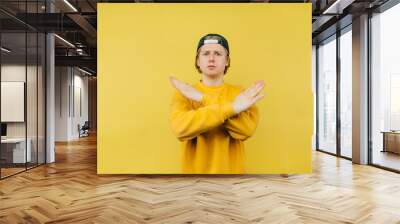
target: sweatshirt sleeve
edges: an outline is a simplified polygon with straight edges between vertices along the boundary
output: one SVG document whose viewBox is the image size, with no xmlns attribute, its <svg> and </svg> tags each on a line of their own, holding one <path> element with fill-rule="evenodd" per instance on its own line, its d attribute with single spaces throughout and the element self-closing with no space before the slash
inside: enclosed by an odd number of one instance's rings
<svg viewBox="0 0 400 224">
<path fill-rule="evenodd" d="M 202 133 L 221 125 L 230 117 L 235 114 L 231 101 L 223 104 L 213 104 L 207 105 L 205 102 L 208 100 L 207 95 L 204 95 L 201 104 L 206 105 L 196 109 L 193 109 L 192 105 L 190 100 L 186 98 L 180 93 L 176 90 L 171 103 L 170 123 L 172 130 L 179 140 L 183 141 L 192 139 L 196 137 Z"/>
<path fill-rule="evenodd" d="M 226 129 L 231 137 L 235 139 L 241 140 L 245 140 L 251 136 L 254 132 L 257 126 L 259 119 L 259 114 L 258 109 L 254 104 L 253 106 L 235 116 L 233 116 L 226 120 L 224 124 L 225 129 Z"/>
</svg>

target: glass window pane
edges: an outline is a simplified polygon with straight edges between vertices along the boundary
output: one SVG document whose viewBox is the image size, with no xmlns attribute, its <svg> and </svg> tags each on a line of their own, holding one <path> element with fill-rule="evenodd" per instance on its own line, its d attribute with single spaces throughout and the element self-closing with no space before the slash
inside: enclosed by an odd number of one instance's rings
<svg viewBox="0 0 400 224">
<path fill-rule="evenodd" d="M 321 150 L 333 153 L 336 153 L 336 41 L 334 37 L 332 40 L 324 44 L 319 46 L 318 51 L 318 63 L 319 67 L 318 72 L 318 148 Z"/>
<path fill-rule="evenodd" d="M 1 168 L 2 178 L 25 170 L 26 161 L 30 159 L 30 144 L 26 144 L 26 131 L 25 108 L 26 74 L 26 32 L 21 32 L 17 33 L 1 33 L 1 46 L 7 51 L 1 50 L 2 57 L 1 58 L 1 122 L 4 130 L 3 130 L 1 142 Z"/>
<path fill-rule="evenodd" d="M 45 162 L 45 67 L 44 69 L 46 55 L 45 50 L 45 35 L 17 20 L 0 11 L 0 18 L 8 22 L 2 23 L 0 29 L 1 58 L 0 62 L 1 70 L 1 106 L 2 138 L 0 146 L 0 178 L 4 178 L 8 176 Z M 28 19 L 32 24 L 36 24 L 34 13 L 44 13 L 45 7 L 45 0 L 38 1 L 0 1 L 0 7 L 18 16 L 24 16 L 24 13 L 30 13 Z"/>
<path fill-rule="evenodd" d="M 45 36 L 43 33 L 39 33 L 38 38 L 39 38 L 38 43 L 38 100 L 38 164 L 42 164 L 45 163 L 45 106 L 45 61 L 46 57 L 45 46 Z"/>
<path fill-rule="evenodd" d="M 37 134 L 38 130 L 37 119 L 37 105 L 38 91 L 37 87 L 38 71 L 37 65 L 38 61 L 38 53 L 37 44 L 38 38 L 36 32 L 27 32 L 27 39 L 28 37 L 27 44 L 28 52 L 27 59 L 28 59 L 27 64 L 27 99 L 27 140 L 30 145 L 30 159 L 27 164 L 28 168 L 33 167 L 37 165 Z"/>
<path fill-rule="evenodd" d="M 340 70 L 341 68 L 340 77 L 340 109 L 341 131 L 341 155 L 347 157 L 352 158 L 352 34 L 351 30 L 341 35 L 340 40 Z"/>
<path fill-rule="evenodd" d="M 399 61 L 400 55 L 400 31 L 398 28 L 398 23 L 400 20 L 400 3 L 392 8 L 382 13 L 374 15 L 372 19 L 372 75 L 372 113 L 372 163 L 393 169 L 400 170 L 400 132 L 400 110 L 400 65 Z"/>
</svg>

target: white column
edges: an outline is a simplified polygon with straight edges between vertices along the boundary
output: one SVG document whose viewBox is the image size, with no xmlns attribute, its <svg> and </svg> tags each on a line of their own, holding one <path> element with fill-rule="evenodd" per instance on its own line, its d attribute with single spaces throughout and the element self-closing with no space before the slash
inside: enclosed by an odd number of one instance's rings
<svg viewBox="0 0 400 224">
<path fill-rule="evenodd" d="M 54 143 L 55 127 L 55 45 L 54 34 L 50 33 L 46 35 L 46 97 L 46 163 L 50 163 L 55 162 L 55 147 Z M 48 0 L 46 6 L 48 12 L 54 12 L 54 5 Z"/>
</svg>

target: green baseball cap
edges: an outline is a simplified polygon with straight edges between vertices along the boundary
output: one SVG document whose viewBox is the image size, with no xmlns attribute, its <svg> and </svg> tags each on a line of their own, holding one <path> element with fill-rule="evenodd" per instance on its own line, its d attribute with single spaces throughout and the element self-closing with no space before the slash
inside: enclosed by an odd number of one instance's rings
<svg viewBox="0 0 400 224">
<path fill-rule="evenodd" d="M 205 44 L 212 43 L 216 43 L 222 45 L 227 51 L 228 56 L 229 54 L 229 47 L 228 42 L 222 35 L 218 34 L 213 34 L 211 33 L 204 36 L 200 39 L 197 47 L 197 51 Z"/>
</svg>

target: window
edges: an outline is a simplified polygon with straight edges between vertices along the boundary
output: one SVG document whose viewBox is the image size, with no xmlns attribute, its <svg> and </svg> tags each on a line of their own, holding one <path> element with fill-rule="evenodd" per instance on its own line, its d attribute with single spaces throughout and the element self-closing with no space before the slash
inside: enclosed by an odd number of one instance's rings
<svg viewBox="0 0 400 224">
<path fill-rule="evenodd" d="M 336 153 L 336 36 L 333 36 L 324 43 L 320 44 L 318 50 L 318 113 L 318 149 L 332 153 Z"/>
<path fill-rule="evenodd" d="M 341 141 L 340 154 L 345 157 L 352 158 L 352 37 L 351 26 L 343 31 L 343 33 L 340 37 L 340 119 L 341 123 L 340 128 L 340 137 Z"/>
<path fill-rule="evenodd" d="M 400 31 L 398 28 L 398 23 L 400 20 L 400 6 L 399 4 L 379 14 L 374 14 L 371 20 L 371 37 L 372 45 L 371 64 L 372 68 L 371 75 L 371 102 L 372 107 L 371 116 L 372 154 L 370 155 L 373 164 L 397 170 L 400 170 L 400 139 L 400 133 L 393 133 L 392 130 L 400 130 L 400 65 L 399 61 L 400 55 Z"/>
</svg>

